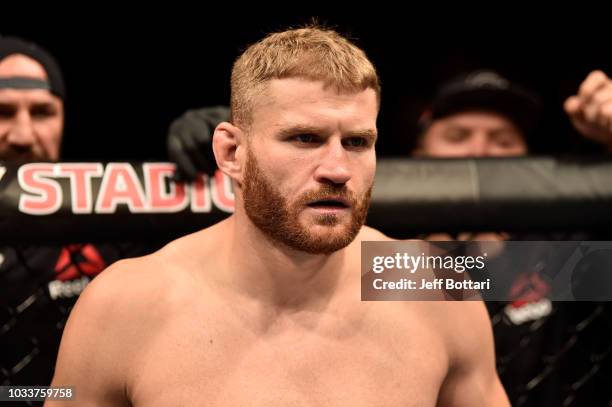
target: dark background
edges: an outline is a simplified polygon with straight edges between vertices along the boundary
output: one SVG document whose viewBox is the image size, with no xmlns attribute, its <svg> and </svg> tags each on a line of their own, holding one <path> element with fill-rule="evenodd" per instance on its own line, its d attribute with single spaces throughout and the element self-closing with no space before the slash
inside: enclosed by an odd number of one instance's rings
<svg viewBox="0 0 612 407">
<path fill-rule="evenodd" d="M 169 10 L 166 2 L 154 11 L 149 3 L 134 11 L 92 3 L 72 5 L 70 10 L 48 12 L 35 3 L 24 4 L 21 11 L 9 10 L 8 1 L 0 6 L 0 34 L 21 36 L 46 46 L 58 59 L 64 71 L 68 88 L 67 123 L 64 150 L 64 160 L 165 160 L 165 139 L 169 123 L 188 108 L 228 103 L 230 66 L 242 48 L 271 31 L 307 22 L 310 16 L 320 16 L 319 21 L 337 26 L 339 32 L 351 34 L 366 51 L 379 70 L 383 87 L 383 100 L 379 124 L 381 136 L 378 147 L 380 155 L 407 155 L 416 131 L 415 122 L 438 83 L 459 72 L 474 68 L 490 67 L 540 93 L 545 105 L 543 123 L 532 145 L 537 153 L 593 152 L 597 148 L 581 139 L 572 129 L 561 107 L 566 97 L 574 93 L 589 71 L 598 68 L 612 75 L 612 33 L 608 10 L 587 5 L 549 6 L 536 15 L 534 3 L 521 8 L 513 3 L 495 2 L 495 7 L 436 4 L 429 10 L 417 9 L 415 5 L 404 5 L 404 10 L 392 10 L 381 3 L 351 4 L 341 11 L 290 13 L 296 4 L 253 3 L 256 13 L 236 3 L 223 12 L 204 2 L 196 7 Z M 500 375 L 515 406 L 568 405 L 609 405 L 610 379 L 610 304 L 560 303 L 551 317 L 515 327 L 503 319 L 503 304 L 491 312 L 495 334 Z M 45 324 L 31 323 L 27 316 L 20 319 L 21 326 L 38 329 L 53 340 L 59 341 L 57 320 L 65 320 L 69 307 L 48 307 L 48 301 L 37 300 L 29 311 L 43 310 Z M 28 354 L 42 349 L 37 361 L 51 365 L 57 344 L 19 342 Z M 29 285 L 47 280 L 24 275 Z M 21 374 L 38 373 L 35 362 Z M 534 379 L 539 382 L 534 388 L 526 388 Z M 18 258 L 29 260 L 31 256 L 25 253 Z M 567 15 L 563 20 L 558 16 L 563 10 Z M 25 383 L 15 376 L 15 383 Z"/>
<path fill-rule="evenodd" d="M 379 125 L 381 136 L 377 151 L 383 156 L 407 154 L 413 143 L 418 116 L 438 83 L 471 68 L 491 68 L 539 93 L 543 98 L 545 110 L 540 129 L 532 144 L 535 153 L 592 152 L 596 148 L 575 134 L 562 109 L 564 99 L 574 92 L 589 72 L 597 67 L 612 75 L 612 32 L 607 25 L 590 20 L 581 29 L 576 26 L 578 16 L 564 23 L 551 13 L 534 17 L 529 10 L 517 12 L 516 8 L 493 10 L 485 16 L 447 9 L 445 16 L 434 11 L 381 9 L 304 14 L 300 16 L 277 9 L 272 15 L 262 3 L 257 13 L 241 9 L 223 13 L 196 9 L 167 12 L 158 9 L 155 18 L 148 16 L 149 10 L 129 14 L 114 10 L 72 10 L 73 17 L 63 20 L 51 18 L 33 21 L 4 17 L 0 21 L 0 34 L 21 36 L 46 46 L 57 58 L 64 71 L 67 84 L 67 122 L 64 150 L 64 160 L 165 159 L 165 137 L 169 123 L 188 108 L 228 103 L 231 64 L 242 48 L 269 32 L 308 22 L 312 16 L 354 38 L 374 62 L 382 79 L 383 95 Z"/>
</svg>

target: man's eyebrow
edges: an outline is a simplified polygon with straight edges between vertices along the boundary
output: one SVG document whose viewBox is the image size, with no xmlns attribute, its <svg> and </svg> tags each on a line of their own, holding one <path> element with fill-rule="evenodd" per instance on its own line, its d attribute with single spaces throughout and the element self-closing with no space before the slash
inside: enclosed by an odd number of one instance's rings
<svg viewBox="0 0 612 407">
<path fill-rule="evenodd" d="M 515 133 L 516 131 L 512 126 L 504 125 L 503 127 L 493 128 L 495 129 L 491 130 L 491 134 L 496 135 L 500 134 Z"/>
<path fill-rule="evenodd" d="M 290 127 L 284 128 L 278 131 L 277 134 L 280 137 L 284 137 L 293 136 L 301 134 L 306 134 L 321 135 L 326 133 L 325 129 L 319 127 L 306 125 L 295 125 Z"/>
<path fill-rule="evenodd" d="M 33 109 L 35 108 L 38 109 L 42 108 L 46 108 L 55 110 L 56 106 L 51 102 L 35 102 L 29 107 Z"/>
<path fill-rule="evenodd" d="M 302 134 L 325 135 L 329 130 L 315 126 L 303 125 L 296 125 L 286 128 L 282 129 L 276 134 L 280 137 L 284 137 L 293 136 L 297 135 Z M 374 129 L 364 129 L 362 130 L 357 130 L 348 132 L 345 136 L 350 137 L 362 137 L 374 140 L 376 140 L 378 135 L 377 131 Z"/>
<path fill-rule="evenodd" d="M 16 111 L 17 109 L 14 104 L 7 102 L 0 101 L 0 109 L 6 112 L 7 111 Z"/>
<path fill-rule="evenodd" d="M 449 131 L 458 131 L 462 132 L 467 133 L 471 132 L 471 128 L 468 126 L 466 126 L 458 124 L 452 124 L 448 125 L 444 131 L 448 132 Z"/>
<path fill-rule="evenodd" d="M 373 140 L 375 141 L 376 140 L 378 136 L 378 132 L 374 129 L 362 129 L 364 130 L 360 130 L 352 131 L 348 133 L 348 137 L 361 137 Z"/>
</svg>

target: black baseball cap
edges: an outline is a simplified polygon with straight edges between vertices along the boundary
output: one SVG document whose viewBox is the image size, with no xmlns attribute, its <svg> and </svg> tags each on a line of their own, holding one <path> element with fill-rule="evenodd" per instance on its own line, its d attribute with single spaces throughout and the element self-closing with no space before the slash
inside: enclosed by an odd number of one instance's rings
<svg viewBox="0 0 612 407">
<path fill-rule="evenodd" d="M 33 81 L 26 78 L 16 78 L 10 86 L 27 88 L 32 86 L 37 87 L 46 88 L 53 94 L 64 100 L 66 96 L 64 81 L 62 73 L 56 59 L 46 50 L 42 47 L 32 42 L 16 37 L 4 37 L 0 36 L 0 61 L 9 56 L 15 54 L 23 54 L 35 60 L 41 64 L 47 73 L 48 80 L 44 83 L 38 85 Z"/>
<path fill-rule="evenodd" d="M 541 109 L 541 102 L 538 96 L 522 86 L 512 82 L 492 70 L 477 70 L 459 76 L 443 84 L 437 91 L 429 108 L 423 118 L 428 122 L 468 110 L 481 110 L 490 111 L 501 114 L 507 117 L 527 135 L 531 134 L 537 125 Z"/>
</svg>

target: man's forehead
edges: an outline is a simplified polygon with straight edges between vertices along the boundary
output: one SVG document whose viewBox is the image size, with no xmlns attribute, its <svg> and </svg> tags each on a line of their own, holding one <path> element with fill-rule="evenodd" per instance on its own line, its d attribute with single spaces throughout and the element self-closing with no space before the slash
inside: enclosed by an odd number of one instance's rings
<svg viewBox="0 0 612 407">
<path fill-rule="evenodd" d="M 14 54 L 8 56 L 0 61 L 0 77 L 27 77 L 47 80 L 48 76 L 42 64 L 32 58 L 22 54 Z"/>
<path fill-rule="evenodd" d="M 516 126 L 511 119 L 500 113 L 489 111 L 467 111 L 465 112 L 457 113 L 439 120 L 440 123 L 451 126 L 470 127 L 496 127 L 494 128 L 504 127 L 515 128 Z"/>
<path fill-rule="evenodd" d="M 371 89 L 354 92 L 342 92 L 327 86 L 322 82 L 291 78 L 271 81 L 265 90 L 259 94 L 254 113 L 255 122 L 259 122 L 266 127 L 271 127 L 277 131 L 290 127 L 319 128 L 325 128 L 342 126 L 353 128 L 357 128 L 361 131 L 368 129 L 376 131 L 377 104 L 375 91 Z"/>
<path fill-rule="evenodd" d="M 296 77 L 292 78 L 273 79 L 262 84 L 262 89 L 261 96 L 264 102 L 284 105 L 299 102 L 306 105 L 319 103 L 323 101 L 330 103 L 342 103 L 367 100 L 371 98 L 376 104 L 376 94 L 374 90 L 370 88 L 362 90 L 352 90 L 342 89 L 321 80 L 314 80 Z"/>
<path fill-rule="evenodd" d="M 0 89 L 0 104 L 19 104 L 23 103 L 28 104 L 50 104 L 61 103 L 61 99 L 60 99 L 47 90 L 41 89 Z"/>
</svg>

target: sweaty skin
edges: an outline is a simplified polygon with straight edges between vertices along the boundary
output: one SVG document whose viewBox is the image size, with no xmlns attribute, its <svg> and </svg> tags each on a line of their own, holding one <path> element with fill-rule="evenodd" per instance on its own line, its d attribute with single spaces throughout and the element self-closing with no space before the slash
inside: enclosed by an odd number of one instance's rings
<svg viewBox="0 0 612 407">
<path fill-rule="evenodd" d="M 315 81 L 289 78 L 270 81 L 265 102 L 255 106 L 253 125 L 249 133 L 227 122 L 219 125 L 215 133 L 215 154 L 220 168 L 235 181 L 236 211 L 230 218 L 214 226 L 175 241 L 151 256 L 117 262 L 94 280 L 82 294 L 64 331 L 53 386 L 74 386 L 79 406 L 348 406 L 509 406 L 495 370 L 492 335 L 485 307 L 481 302 L 361 302 L 361 241 L 388 240 L 382 233 L 367 227 L 357 228 L 357 235 L 344 247 L 335 246 L 352 232 L 355 212 L 371 188 L 375 169 L 374 143 L 378 105 L 372 89 L 344 93 Z M 247 161 L 257 158 L 260 183 L 273 192 L 275 202 L 292 217 L 282 217 L 283 231 L 300 237 L 283 244 L 281 235 L 256 214 L 267 208 L 253 204 L 248 215 L 244 205 Z M 331 188 L 356 199 L 346 208 L 304 205 L 301 199 Z M 253 193 L 247 199 L 264 199 Z M 49 406 L 73 403 L 47 402 Z M 326 241 L 334 251 L 325 252 Z M 266 226 L 256 227 L 253 218 Z"/>
</svg>

